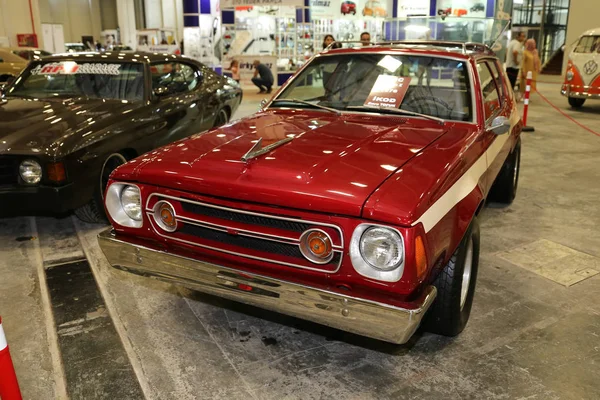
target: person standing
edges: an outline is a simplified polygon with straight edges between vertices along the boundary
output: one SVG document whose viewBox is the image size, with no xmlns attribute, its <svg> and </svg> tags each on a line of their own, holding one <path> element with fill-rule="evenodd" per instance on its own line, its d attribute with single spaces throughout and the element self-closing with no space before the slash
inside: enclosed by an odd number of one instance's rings
<svg viewBox="0 0 600 400">
<path fill-rule="evenodd" d="M 531 91 L 536 91 L 536 86 L 537 76 L 541 68 L 541 64 L 536 46 L 536 43 L 534 39 L 528 39 L 525 44 L 520 72 L 520 90 L 523 95 L 525 91 L 526 81 L 528 72 L 532 72 Z"/>
<path fill-rule="evenodd" d="M 523 52 L 523 43 L 525 40 L 525 32 L 517 32 L 514 37 L 509 44 L 507 49 L 506 66 L 506 71 L 512 88 L 514 89 L 519 75 L 519 69 L 521 64 Z"/>
<path fill-rule="evenodd" d="M 266 93 L 271 93 L 274 80 L 273 75 L 269 67 L 259 62 L 259 60 L 255 60 L 253 63 L 255 70 L 252 82 L 260 89 L 259 94 Z"/>
<path fill-rule="evenodd" d="M 240 83 L 241 77 L 240 79 L 239 62 L 236 60 L 232 60 L 231 62 L 230 69 L 232 73 L 232 79 L 236 81 L 238 83 Z"/>
<path fill-rule="evenodd" d="M 323 86 L 326 87 L 326 85 L 336 68 L 338 64 L 334 63 L 325 63 L 321 66 L 322 70 Z M 342 47 L 341 43 L 337 43 L 334 38 L 332 34 L 328 34 L 324 37 L 323 46 L 324 51 L 329 45 L 333 49 L 340 48 Z"/>
</svg>

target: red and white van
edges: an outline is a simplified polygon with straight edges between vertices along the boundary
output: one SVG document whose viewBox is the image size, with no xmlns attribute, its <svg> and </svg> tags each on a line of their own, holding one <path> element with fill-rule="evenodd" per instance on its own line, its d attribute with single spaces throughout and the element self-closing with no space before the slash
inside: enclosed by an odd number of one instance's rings
<svg viewBox="0 0 600 400">
<path fill-rule="evenodd" d="M 580 37 L 574 49 L 569 56 L 565 77 L 561 92 L 563 95 L 568 97 L 569 104 L 573 107 L 577 108 L 582 106 L 587 99 L 600 99 L 600 27 L 586 32 Z"/>
</svg>

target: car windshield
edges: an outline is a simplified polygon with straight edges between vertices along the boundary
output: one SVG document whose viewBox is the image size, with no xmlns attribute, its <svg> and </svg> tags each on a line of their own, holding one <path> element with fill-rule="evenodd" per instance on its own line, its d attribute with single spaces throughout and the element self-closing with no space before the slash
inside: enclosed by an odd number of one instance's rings
<svg viewBox="0 0 600 400">
<path fill-rule="evenodd" d="M 8 90 L 7 96 L 14 96 L 35 98 L 70 97 L 82 97 L 98 99 L 112 99 L 134 101 L 142 100 L 144 95 L 144 80 L 143 65 L 139 63 L 82 62 L 65 61 L 57 62 L 42 62 L 32 63 L 25 73 L 15 81 L 14 85 Z"/>
<path fill-rule="evenodd" d="M 399 113 L 403 110 L 448 120 L 472 121 L 471 91 L 467 65 L 465 61 L 420 55 L 405 55 L 376 53 L 364 54 L 347 54 L 327 55 L 315 58 L 274 101 L 271 107 L 312 107 L 305 102 L 313 103 L 315 108 L 322 106 L 340 110 L 389 112 Z"/>
</svg>

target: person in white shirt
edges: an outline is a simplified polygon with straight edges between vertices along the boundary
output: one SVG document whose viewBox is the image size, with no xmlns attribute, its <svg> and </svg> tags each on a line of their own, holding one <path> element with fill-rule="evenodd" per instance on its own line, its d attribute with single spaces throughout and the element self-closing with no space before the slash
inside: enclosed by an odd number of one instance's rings
<svg viewBox="0 0 600 400">
<path fill-rule="evenodd" d="M 506 65 L 506 71 L 512 88 L 514 88 L 519 74 L 520 65 L 522 60 L 523 52 L 523 44 L 526 37 L 524 32 L 517 32 L 513 35 L 514 39 L 509 43 L 507 50 Z"/>
</svg>

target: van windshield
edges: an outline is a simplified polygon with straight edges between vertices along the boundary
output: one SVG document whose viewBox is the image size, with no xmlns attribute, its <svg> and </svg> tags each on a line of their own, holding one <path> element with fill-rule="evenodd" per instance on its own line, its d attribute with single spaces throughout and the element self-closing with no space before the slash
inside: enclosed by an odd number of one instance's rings
<svg viewBox="0 0 600 400">
<path fill-rule="evenodd" d="M 448 120 L 463 121 L 472 121 L 471 91 L 468 66 L 465 61 L 425 55 L 404 55 L 379 53 L 347 54 L 329 55 L 317 57 L 284 89 L 271 106 L 280 107 L 292 106 L 293 100 L 313 103 L 315 107 L 322 106 L 342 111 L 347 110 L 358 110 L 384 112 L 403 110 Z M 299 106 L 297 101 L 293 106 Z"/>
<path fill-rule="evenodd" d="M 574 52 L 579 53 L 600 53 L 600 35 L 594 36 L 585 36 L 581 37 L 574 51 Z"/>
</svg>

